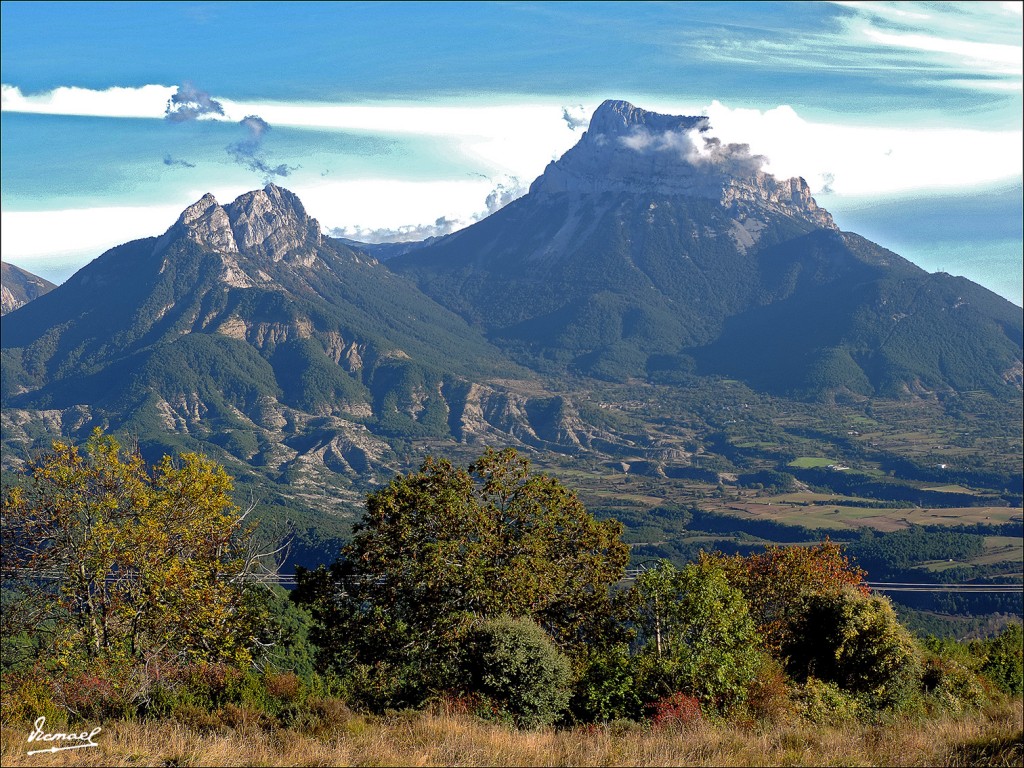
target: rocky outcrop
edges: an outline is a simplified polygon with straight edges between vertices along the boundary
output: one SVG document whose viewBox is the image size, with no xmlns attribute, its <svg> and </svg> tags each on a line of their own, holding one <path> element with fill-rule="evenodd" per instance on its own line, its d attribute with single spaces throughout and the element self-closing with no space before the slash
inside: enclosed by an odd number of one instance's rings
<svg viewBox="0 0 1024 768">
<path fill-rule="evenodd" d="M 47 293 L 55 288 L 54 284 L 25 270 L 6 262 L 0 262 L 0 315 L 4 315 Z"/>
<path fill-rule="evenodd" d="M 572 193 L 588 195 L 613 192 L 643 195 L 693 197 L 715 200 L 728 209 L 748 215 L 760 208 L 806 221 L 816 227 L 836 228 L 829 213 L 817 206 L 805 181 L 799 178 L 780 180 L 760 170 L 765 158 L 751 154 L 746 144 L 723 144 L 711 135 L 707 117 L 665 115 L 646 111 L 623 101 L 605 101 L 595 113 L 588 130 L 577 144 L 558 160 L 551 162 L 531 187 L 530 193 Z"/>
<path fill-rule="evenodd" d="M 264 189 L 250 192 L 239 197 L 228 207 L 227 212 L 236 243 L 241 250 L 255 258 L 279 261 L 290 253 L 309 250 L 318 247 L 322 241 L 320 226 L 316 220 L 308 216 L 298 197 L 289 191 L 269 183 Z"/>
<path fill-rule="evenodd" d="M 297 195 L 270 183 L 265 188 L 243 194 L 225 208 L 209 193 L 185 209 L 171 228 L 158 241 L 154 251 L 160 252 L 177 237 L 183 236 L 207 250 L 224 255 L 243 254 L 254 260 L 279 261 L 290 254 L 308 257 L 309 251 L 321 245 L 322 237 L 319 222 L 308 216 Z M 237 262 L 228 258 L 225 263 L 230 277 L 239 281 Z"/>
</svg>

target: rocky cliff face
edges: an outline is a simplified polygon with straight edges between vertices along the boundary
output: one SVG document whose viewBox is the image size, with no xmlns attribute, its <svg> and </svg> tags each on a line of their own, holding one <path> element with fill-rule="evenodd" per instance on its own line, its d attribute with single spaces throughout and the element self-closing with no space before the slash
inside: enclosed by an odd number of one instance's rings
<svg viewBox="0 0 1024 768">
<path fill-rule="evenodd" d="M 590 194 L 613 193 L 704 198 L 716 201 L 741 216 L 755 214 L 759 208 L 787 215 L 819 227 L 836 228 L 829 213 L 817 206 L 805 181 L 799 178 L 780 180 L 760 171 L 765 158 L 751 154 L 746 144 L 724 144 L 711 136 L 708 118 L 697 116 L 671 116 L 646 111 L 624 101 L 606 101 L 596 111 L 586 132 L 579 143 L 558 160 L 551 162 L 531 187 L 531 193 L 565 193 Z"/>
<path fill-rule="evenodd" d="M 25 270 L 5 262 L 0 262 L 0 308 L 0 315 L 5 315 L 9 313 L 55 288 L 54 284 Z"/>
<path fill-rule="evenodd" d="M 221 206 L 213 195 L 209 193 L 183 211 L 179 218 L 157 242 L 153 254 L 160 254 L 179 237 L 184 237 L 204 249 L 223 256 L 225 282 L 242 287 L 268 282 L 270 278 L 258 270 L 244 270 L 235 256 L 243 256 L 251 264 L 267 266 L 284 260 L 290 256 L 309 263 L 324 240 L 319 223 L 308 215 L 298 198 L 288 190 L 270 184 L 263 189 L 243 194 L 226 207 Z"/>
</svg>

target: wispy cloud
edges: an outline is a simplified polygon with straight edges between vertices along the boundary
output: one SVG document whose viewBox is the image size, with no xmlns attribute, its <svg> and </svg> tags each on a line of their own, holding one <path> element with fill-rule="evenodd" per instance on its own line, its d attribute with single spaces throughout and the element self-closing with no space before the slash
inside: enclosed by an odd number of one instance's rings
<svg viewBox="0 0 1024 768">
<path fill-rule="evenodd" d="M 890 80 L 897 71 L 901 86 L 956 88 L 980 91 L 1021 91 L 1024 54 L 1020 3 L 834 2 L 837 13 L 830 29 L 798 30 L 720 27 L 680 33 L 682 44 L 697 48 L 707 60 L 767 67 L 780 71 L 841 72 Z"/>
<path fill-rule="evenodd" d="M 237 162 L 247 168 L 259 174 L 267 181 L 275 177 L 287 177 L 295 168 L 282 163 L 275 166 L 269 165 L 263 154 L 262 147 L 265 135 L 271 130 L 271 125 L 257 115 L 249 115 L 238 122 L 247 132 L 246 138 L 228 145 L 227 152 Z"/>
<path fill-rule="evenodd" d="M 173 158 L 170 154 L 166 154 L 163 159 L 164 165 L 172 167 L 195 168 L 195 164 L 186 160 Z"/>
</svg>

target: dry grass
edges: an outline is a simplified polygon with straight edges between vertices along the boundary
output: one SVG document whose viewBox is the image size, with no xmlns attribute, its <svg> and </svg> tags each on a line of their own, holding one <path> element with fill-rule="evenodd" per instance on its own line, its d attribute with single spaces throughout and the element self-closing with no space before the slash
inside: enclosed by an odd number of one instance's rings
<svg viewBox="0 0 1024 768">
<path fill-rule="evenodd" d="M 722 766 L 809 765 L 961 766 L 966 765 L 1018 765 L 1024 755 L 1021 702 L 1016 700 L 968 718 L 940 718 L 917 723 L 820 727 L 803 723 L 764 728 L 703 723 L 680 730 L 653 731 L 636 726 L 566 730 L 517 731 L 454 713 L 438 711 L 369 719 L 340 708 L 331 720 L 303 730 L 264 728 L 242 722 L 233 729 L 200 729 L 172 721 L 110 723 L 96 738 L 100 748 L 46 755 L 26 756 L 26 728 L 4 727 L 0 757 L 3 766 L 231 766 L 394 765 L 509 766 L 717 765 Z"/>
</svg>

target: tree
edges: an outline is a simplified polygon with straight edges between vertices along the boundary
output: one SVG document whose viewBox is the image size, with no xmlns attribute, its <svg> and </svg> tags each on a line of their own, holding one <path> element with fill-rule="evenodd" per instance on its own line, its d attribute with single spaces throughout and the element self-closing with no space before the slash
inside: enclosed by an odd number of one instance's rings
<svg viewBox="0 0 1024 768">
<path fill-rule="evenodd" d="M 656 567 L 641 573 L 627 596 L 627 615 L 636 630 L 639 651 L 634 660 L 637 681 L 651 701 L 681 692 L 696 697 L 704 705 L 725 710 L 743 701 L 749 686 L 756 675 L 761 656 L 757 649 L 759 639 L 742 594 L 729 584 L 722 567 L 710 561 L 688 565 L 679 571 L 666 560 Z"/>
<path fill-rule="evenodd" d="M 533 619 L 570 655 L 605 641 L 614 628 L 608 587 L 622 577 L 629 556 L 619 522 L 594 520 L 572 492 L 554 478 L 531 472 L 529 461 L 512 450 L 488 450 L 467 469 L 456 468 L 449 461 L 427 458 L 418 472 L 395 478 L 388 486 L 367 496 L 367 511 L 353 538 L 330 569 L 299 573 L 295 598 L 311 606 L 317 624 L 311 637 L 321 650 L 321 664 L 343 670 L 359 663 L 402 677 L 401 704 L 414 704 L 430 692 L 457 684 L 460 644 L 475 621 L 505 614 Z"/>
<path fill-rule="evenodd" d="M 763 553 L 746 556 L 702 555 L 702 560 L 717 563 L 723 568 L 730 582 L 743 593 L 766 649 L 777 655 L 793 640 L 796 629 L 806 610 L 808 599 L 813 596 L 838 595 L 849 587 L 867 595 L 868 589 L 864 583 L 865 571 L 851 565 L 841 546 L 826 539 L 819 545 L 808 547 L 770 547 Z"/>
<path fill-rule="evenodd" d="M 88 660 L 129 663 L 153 658 L 251 663 L 264 617 L 263 598 L 251 589 L 248 577 L 258 564 L 250 549 L 251 531 L 231 497 L 232 480 L 219 465 L 198 454 L 182 454 L 177 461 L 166 456 L 150 473 L 140 455 L 124 452 L 116 439 L 96 430 L 83 449 L 58 440 L 50 452 L 28 465 L 23 481 L 3 490 L 3 586 L 12 597 L 9 616 L 21 621 L 22 627 L 4 626 L 5 632 L 34 634 L 51 658 L 64 667 Z"/>
<path fill-rule="evenodd" d="M 970 646 L 971 652 L 981 659 L 980 670 L 1002 690 L 1007 693 L 1018 696 L 1024 693 L 1024 631 L 1020 623 L 1010 623 L 996 637 L 981 641 L 973 641 Z"/>
</svg>

